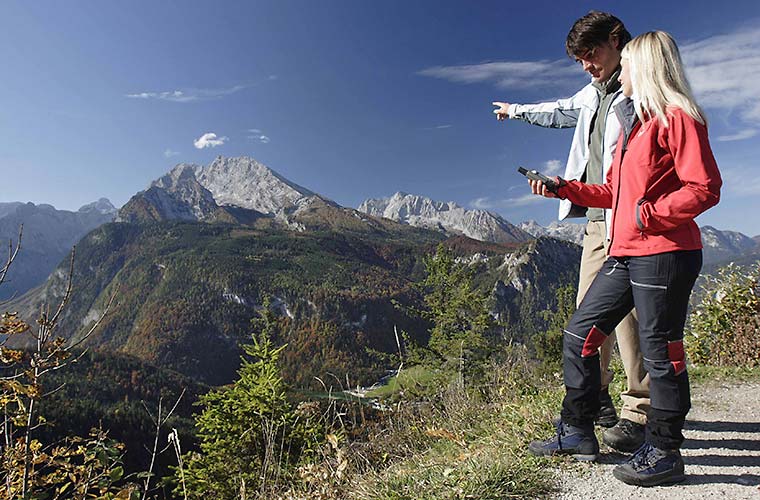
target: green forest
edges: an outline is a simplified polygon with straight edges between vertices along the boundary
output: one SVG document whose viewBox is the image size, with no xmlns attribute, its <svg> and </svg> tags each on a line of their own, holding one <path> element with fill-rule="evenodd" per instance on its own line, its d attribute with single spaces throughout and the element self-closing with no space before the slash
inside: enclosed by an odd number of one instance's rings
<svg viewBox="0 0 760 500">
<path fill-rule="evenodd" d="M 39 499 L 87 498 L 118 499 L 473 498 L 537 497 L 554 488 L 546 469 L 524 452 L 524 443 L 549 426 L 560 402 L 561 328 L 574 310 L 573 269 L 510 302 L 493 287 L 505 254 L 519 260 L 537 245 L 546 258 L 559 260 L 552 242 L 533 242 L 525 248 L 490 247 L 460 238 L 418 244 L 381 242 L 325 233 L 286 235 L 222 225 L 160 224 L 140 227 L 128 224 L 106 225 L 92 233 L 70 256 L 52 299 L 30 320 L 9 308 L 0 319 L 3 408 L 3 481 L 0 498 Z M 687 349 L 694 367 L 731 365 L 733 361 L 723 350 L 727 341 L 739 346 L 744 367 L 760 366 L 758 269 L 726 267 L 704 281 L 700 302 L 694 306 L 688 324 Z M 344 328 L 347 323 L 360 324 L 356 310 L 387 319 L 382 340 Z M 237 301 L 219 300 L 224 289 L 256 299 L 255 313 Z M 537 284 L 547 270 L 535 264 L 527 276 Z M 101 313 L 90 322 L 69 323 L 93 309 Z M 286 311 L 281 297 L 305 297 Z M 13 252 L 0 273 L 0 284 L 13 260 Z M 474 249 L 487 258 L 468 260 Z"/>
</svg>

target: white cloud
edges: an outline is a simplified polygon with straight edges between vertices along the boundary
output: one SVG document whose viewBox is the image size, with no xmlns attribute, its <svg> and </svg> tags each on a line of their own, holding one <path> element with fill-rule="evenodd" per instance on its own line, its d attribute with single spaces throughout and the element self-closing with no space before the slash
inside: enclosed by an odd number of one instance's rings
<svg viewBox="0 0 760 500">
<path fill-rule="evenodd" d="M 252 140 L 257 141 L 263 144 L 267 144 L 272 140 L 266 135 L 265 135 L 261 129 L 253 128 L 247 130 L 248 134 L 249 132 L 248 139 Z"/>
<path fill-rule="evenodd" d="M 126 95 L 127 98 L 150 100 L 160 100 L 183 103 L 203 101 L 217 99 L 230 95 L 252 86 L 253 85 L 237 85 L 232 87 L 217 89 L 190 89 L 176 90 L 157 92 L 144 92 L 129 94 Z"/>
<path fill-rule="evenodd" d="M 538 202 L 545 201 L 545 197 L 529 193 L 522 196 L 511 198 L 499 199 L 493 200 L 487 197 L 478 198 L 469 202 L 471 208 L 483 210 L 496 210 L 513 208 L 515 207 L 531 205 Z M 525 188 L 528 189 L 527 183 Z"/>
<path fill-rule="evenodd" d="M 168 158 L 176 156 L 180 154 L 180 152 L 171 150 L 172 149 L 166 149 L 163 154 L 166 158 Z"/>
<path fill-rule="evenodd" d="M 563 162 L 557 159 L 553 159 L 545 162 L 543 166 L 542 173 L 548 176 L 553 176 L 562 174 L 563 170 L 564 164 Z"/>
<path fill-rule="evenodd" d="M 223 136 L 219 137 L 214 133 L 209 132 L 204 134 L 193 142 L 194 146 L 198 149 L 211 148 L 223 145 L 229 138 Z"/>
<path fill-rule="evenodd" d="M 733 134 L 728 135 L 724 135 L 717 137 L 717 141 L 724 142 L 735 141 L 747 139 L 756 136 L 758 132 L 756 129 L 745 129 L 737 132 Z"/>
<path fill-rule="evenodd" d="M 703 107 L 737 113 L 743 124 L 760 125 L 760 93 L 758 93 L 758 83 L 760 79 L 760 25 L 740 28 L 734 32 L 710 37 L 682 45 L 681 49 L 688 76 L 698 101 Z M 739 140 L 747 137 L 746 126 L 742 126 L 744 130 L 730 136 L 726 140 Z"/>
<path fill-rule="evenodd" d="M 424 130 L 428 131 L 433 130 L 443 130 L 448 129 L 453 127 L 453 125 L 449 124 L 444 124 L 435 126 L 428 127 L 424 127 L 419 130 Z"/>
<path fill-rule="evenodd" d="M 567 59 L 551 61 L 546 60 L 534 61 L 502 61 L 477 64 L 450 66 L 436 66 L 421 70 L 416 74 L 447 80 L 451 82 L 468 84 L 473 83 L 490 82 L 503 89 L 519 89 L 541 87 L 563 88 L 581 82 L 584 74 L 581 68 Z"/>
<path fill-rule="evenodd" d="M 753 168 L 741 166 L 721 166 L 721 176 L 723 181 L 722 194 L 724 198 L 728 192 L 738 197 L 750 196 L 755 197 L 760 196 L 760 178 L 757 174 L 757 168 Z"/>
</svg>

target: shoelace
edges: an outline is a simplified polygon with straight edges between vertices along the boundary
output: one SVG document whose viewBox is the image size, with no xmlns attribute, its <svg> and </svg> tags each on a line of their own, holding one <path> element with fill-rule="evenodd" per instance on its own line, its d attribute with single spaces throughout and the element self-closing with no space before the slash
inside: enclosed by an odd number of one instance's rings
<svg viewBox="0 0 760 500">
<path fill-rule="evenodd" d="M 561 422 L 559 422 L 556 427 L 557 437 L 558 449 L 561 450 L 563 449 L 562 444 L 562 439 L 561 437 L 564 432 L 564 424 Z"/>
<path fill-rule="evenodd" d="M 631 458 L 630 461 L 631 466 L 637 469 L 643 466 L 650 467 L 657 463 L 658 457 L 657 451 L 653 446 L 648 443 L 644 443 L 634 454 Z"/>
</svg>

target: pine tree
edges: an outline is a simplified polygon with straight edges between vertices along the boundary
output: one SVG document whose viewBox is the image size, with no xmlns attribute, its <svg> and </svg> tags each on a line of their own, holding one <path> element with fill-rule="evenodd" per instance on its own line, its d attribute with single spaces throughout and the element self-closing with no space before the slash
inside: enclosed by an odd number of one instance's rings
<svg viewBox="0 0 760 500">
<path fill-rule="evenodd" d="M 488 294 L 476 289 L 473 282 L 473 271 L 465 264 L 458 262 L 450 249 L 441 244 L 434 255 L 425 256 L 423 260 L 427 276 L 417 286 L 423 296 L 424 307 L 413 311 L 431 323 L 430 336 L 426 349 L 411 348 L 415 355 L 423 364 L 444 369 L 444 371 L 473 375 L 482 369 L 483 363 L 493 350 L 496 339 L 496 324 L 488 305 Z"/>
<path fill-rule="evenodd" d="M 261 320 L 257 321 L 261 332 L 252 336 L 253 344 L 243 346 L 242 364 L 238 372 L 239 378 L 231 385 L 210 392 L 199 400 L 204 409 L 196 422 L 201 452 L 187 454 L 184 459 L 187 468 L 184 472 L 184 481 L 190 498 L 214 498 L 237 499 L 265 497 L 266 493 L 281 483 L 301 460 L 309 455 L 318 438 L 318 426 L 307 418 L 299 416 L 286 397 L 286 386 L 280 375 L 278 360 L 285 346 L 275 347 L 270 339 L 274 333 L 276 319 L 266 303 Z"/>
</svg>

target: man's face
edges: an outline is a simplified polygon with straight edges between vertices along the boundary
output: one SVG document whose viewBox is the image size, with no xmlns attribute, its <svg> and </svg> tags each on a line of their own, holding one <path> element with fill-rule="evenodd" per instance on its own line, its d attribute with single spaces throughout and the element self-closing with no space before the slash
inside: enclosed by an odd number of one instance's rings
<svg viewBox="0 0 760 500">
<path fill-rule="evenodd" d="M 609 40 L 599 45 L 583 54 L 576 56 L 576 61 L 583 65 L 583 70 L 590 74 L 596 82 L 603 83 L 607 81 L 617 68 L 620 62 L 620 52 L 617 48 L 617 37 L 611 35 Z"/>
</svg>

